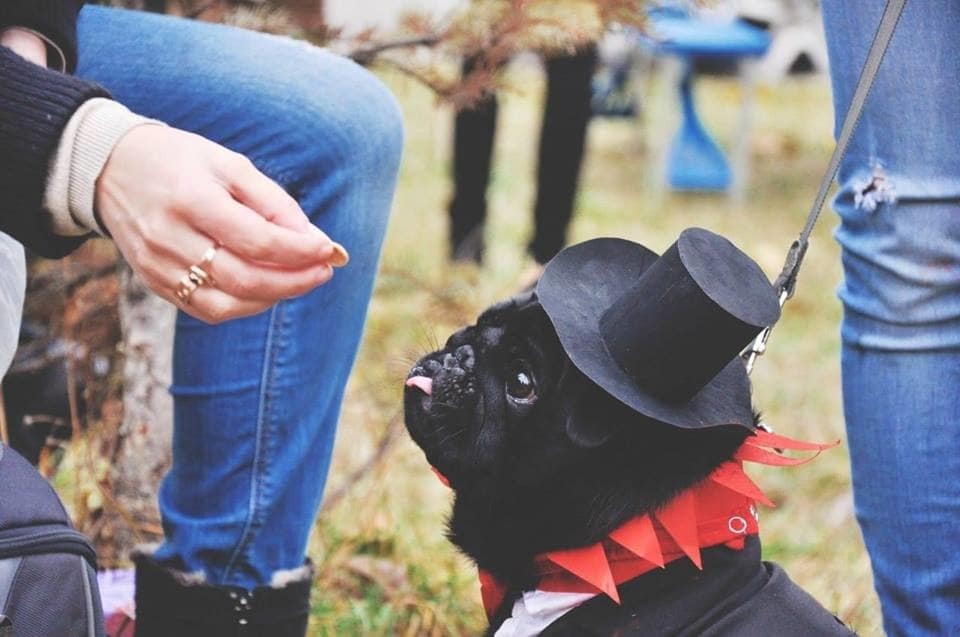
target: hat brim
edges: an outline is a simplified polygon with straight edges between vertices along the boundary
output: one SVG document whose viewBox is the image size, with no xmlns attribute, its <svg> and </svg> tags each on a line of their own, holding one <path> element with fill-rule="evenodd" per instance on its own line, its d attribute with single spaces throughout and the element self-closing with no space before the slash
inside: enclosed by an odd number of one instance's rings
<svg viewBox="0 0 960 637">
<path fill-rule="evenodd" d="M 609 352 L 600 332 L 601 314 L 634 283 L 658 259 L 658 255 L 640 244 L 617 238 L 598 238 L 566 248 L 547 264 L 536 289 L 539 300 L 554 326 L 564 349 L 575 366 L 595 383 L 628 406 L 647 416 L 680 428 L 695 429 L 726 425 L 753 427 L 750 387 L 744 364 L 736 357 L 690 400 L 681 404 L 664 402 L 644 391 L 619 365 Z"/>
</svg>

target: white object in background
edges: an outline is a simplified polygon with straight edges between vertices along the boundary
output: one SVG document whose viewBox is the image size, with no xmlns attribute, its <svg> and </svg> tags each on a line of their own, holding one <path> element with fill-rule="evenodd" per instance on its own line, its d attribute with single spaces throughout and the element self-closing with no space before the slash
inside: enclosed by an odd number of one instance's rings
<svg viewBox="0 0 960 637">
<path fill-rule="evenodd" d="M 792 12 L 789 2 L 782 0 L 735 0 L 724 3 L 731 7 L 737 15 L 775 27 L 788 23 Z"/>
<path fill-rule="evenodd" d="M 784 78 L 796 61 L 805 56 L 816 73 L 826 73 L 828 69 L 827 50 L 818 3 L 812 0 L 733 0 L 727 3 L 734 8 L 739 16 L 768 26 L 771 37 L 771 45 L 766 54 L 757 64 L 754 71 L 758 79 L 774 81 Z"/>
<path fill-rule="evenodd" d="M 25 258 L 22 246 L 6 234 L 0 233 L 0 378 L 5 374 L 12 360 L 17 346 L 25 289 Z"/>
<path fill-rule="evenodd" d="M 134 616 L 135 573 L 133 569 L 103 570 L 97 573 L 98 586 L 105 618 L 117 612 L 124 612 L 130 616 Z"/>
<path fill-rule="evenodd" d="M 771 30 L 772 41 L 768 53 L 757 63 L 756 74 L 765 80 L 779 80 L 786 76 L 795 62 L 805 55 L 816 73 L 826 73 L 828 69 L 828 59 L 825 39 L 820 21 L 815 21 L 790 25 Z"/>
</svg>

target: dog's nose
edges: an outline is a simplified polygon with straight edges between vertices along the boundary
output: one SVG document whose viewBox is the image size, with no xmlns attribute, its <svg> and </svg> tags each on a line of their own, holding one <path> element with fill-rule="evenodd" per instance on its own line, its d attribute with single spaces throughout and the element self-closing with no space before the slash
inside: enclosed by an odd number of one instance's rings
<svg viewBox="0 0 960 637">
<path fill-rule="evenodd" d="M 463 370 L 459 360 L 454 354 L 448 354 L 444 355 L 443 362 L 443 368 L 446 370 L 457 370 L 461 373 L 466 370 Z"/>
<path fill-rule="evenodd" d="M 454 354 L 462 367 L 467 371 L 472 371 L 475 365 L 475 357 L 473 348 L 468 343 L 457 348 Z"/>
<path fill-rule="evenodd" d="M 418 389 L 425 395 L 431 397 L 430 405 L 440 405 L 446 410 L 458 410 L 469 409 L 476 403 L 477 395 L 475 384 L 475 356 L 473 347 L 469 345 L 461 345 L 455 348 L 450 348 L 443 354 L 425 360 L 411 373 L 406 382 L 406 386 Z"/>
<path fill-rule="evenodd" d="M 461 369 L 465 371 L 472 371 L 475 364 L 475 358 L 473 348 L 469 345 L 462 345 L 452 353 L 445 354 L 443 360 L 443 367 L 447 369 Z"/>
</svg>

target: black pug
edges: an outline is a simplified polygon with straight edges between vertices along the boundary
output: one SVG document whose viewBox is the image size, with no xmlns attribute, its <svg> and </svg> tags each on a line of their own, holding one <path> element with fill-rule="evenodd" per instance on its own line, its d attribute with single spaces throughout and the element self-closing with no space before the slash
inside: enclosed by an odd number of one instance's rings
<svg viewBox="0 0 960 637">
<path fill-rule="evenodd" d="M 488 635 L 528 634 L 498 631 L 513 612 L 513 602 L 538 585 L 535 557 L 551 550 L 592 545 L 635 516 L 656 510 L 730 460 L 752 431 L 736 425 L 685 430 L 637 413 L 589 379 L 571 361 L 538 297 L 533 291 L 487 309 L 474 324 L 453 334 L 443 348 L 420 359 L 409 374 L 405 395 L 406 427 L 434 469 L 447 480 L 456 494 L 447 537 L 509 592 L 492 617 Z M 776 636 L 851 635 L 850 631 L 797 586 L 776 566 L 760 561 L 759 540 L 752 534 L 741 551 L 719 546 L 702 550 L 702 571 L 684 558 L 619 585 L 620 605 L 600 594 L 548 624 L 540 635 L 751 635 Z"/>
</svg>

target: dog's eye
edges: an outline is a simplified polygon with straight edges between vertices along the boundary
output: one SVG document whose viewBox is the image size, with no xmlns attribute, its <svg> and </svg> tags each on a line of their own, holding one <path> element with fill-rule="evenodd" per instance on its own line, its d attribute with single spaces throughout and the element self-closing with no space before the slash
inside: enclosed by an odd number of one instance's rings
<svg viewBox="0 0 960 637">
<path fill-rule="evenodd" d="M 509 396 L 517 401 L 527 403 L 535 401 L 537 397 L 536 392 L 536 385 L 534 377 L 527 364 L 522 361 L 515 361 L 508 369 L 506 380 L 506 391 Z"/>
</svg>

